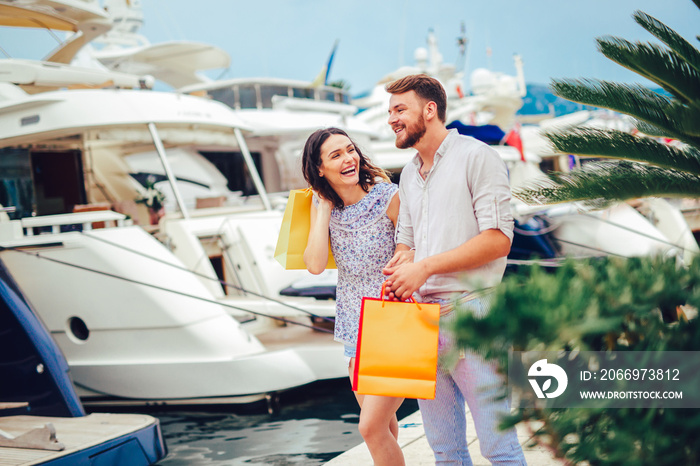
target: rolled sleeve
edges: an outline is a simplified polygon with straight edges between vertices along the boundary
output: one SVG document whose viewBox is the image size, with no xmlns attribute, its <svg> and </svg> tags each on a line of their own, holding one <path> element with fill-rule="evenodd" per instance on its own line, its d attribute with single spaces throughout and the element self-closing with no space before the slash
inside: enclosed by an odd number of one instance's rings
<svg viewBox="0 0 700 466">
<path fill-rule="evenodd" d="M 505 164 L 497 152 L 487 146 L 483 146 L 473 158 L 473 164 L 469 171 L 469 182 L 472 187 L 473 205 L 480 232 L 489 229 L 498 229 L 513 242 L 513 219 L 510 205 L 511 201 L 511 192 Z"/>
<path fill-rule="evenodd" d="M 489 214 L 478 218 L 478 222 L 480 231 L 484 231 L 488 229 L 499 229 L 512 243 L 514 235 L 514 221 L 510 209 L 510 202 L 499 201 L 497 198 L 493 197 L 489 205 Z"/>
</svg>

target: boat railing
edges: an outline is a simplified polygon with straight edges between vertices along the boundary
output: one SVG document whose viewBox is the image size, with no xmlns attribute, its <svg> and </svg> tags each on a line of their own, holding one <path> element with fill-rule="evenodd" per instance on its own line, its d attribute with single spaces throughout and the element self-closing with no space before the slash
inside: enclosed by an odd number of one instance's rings
<svg viewBox="0 0 700 466">
<path fill-rule="evenodd" d="M 106 226 L 120 227 L 125 225 L 127 215 L 112 211 L 90 211 L 85 212 L 63 214 L 49 215 L 33 217 L 26 217 L 19 220 L 25 236 L 34 236 L 37 231 L 41 231 L 52 234 L 58 234 L 64 231 L 74 231 L 75 229 L 68 230 L 61 227 L 76 226 L 83 231 L 93 230 L 93 223 L 102 223 Z"/>
<path fill-rule="evenodd" d="M 309 111 L 333 113 L 349 116 L 357 113 L 358 107 L 342 102 L 305 99 L 301 98 L 276 95 L 272 97 L 272 109 L 279 110 L 302 111 Z"/>
</svg>

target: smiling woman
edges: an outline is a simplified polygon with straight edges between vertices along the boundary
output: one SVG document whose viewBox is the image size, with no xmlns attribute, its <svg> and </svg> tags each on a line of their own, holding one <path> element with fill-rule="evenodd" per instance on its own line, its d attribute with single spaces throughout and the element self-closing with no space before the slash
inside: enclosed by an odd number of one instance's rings
<svg viewBox="0 0 700 466">
<path fill-rule="evenodd" d="M 302 163 L 303 175 L 308 184 L 323 198 L 331 202 L 334 207 L 342 208 L 347 205 L 353 204 L 363 196 L 362 192 L 367 193 L 370 187 L 378 181 L 391 182 L 385 170 L 375 167 L 343 130 L 333 127 L 316 131 L 306 141 Z M 333 174 L 334 169 L 339 176 L 341 169 L 347 171 L 353 164 L 342 161 L 341 153 L 354 154 L 352 158 L 357 157 L 356 171 L 354 183 L 343 183 L 336 185 L 347 196 L 346 200 L 335 190 Z M 329 164 L 326 168 L 331 179 L 325 178 L 322 174 L 324 164 Z M 341 159 L 341 167 L 332 167 L 332 163 Z M 330 155 L 338 155 L 336 159 L 330 159 Z"/>
<path fill-rule="evenodd" d="M 338 278 L 334 338 L 345 345 L 344 353 L 351 378 L 354 370 L 361 304 L 363 297 L 379 297 L 384 279 L 382 269 L 393 257 L 395 250 L 394 237 L 399 208 L 398 187 L 389 182 L 388 174 L 370 163 L 345 132 L 335 127 L 315 131 L 308 139 L 304 147 L 302 163 L 305 178 L 315 192 L 310 218 L 311 229 L 304 258 L 308 270 L 315 274 L 323 272 L 327 261 L 329 240 L 338 269 Z M 404 465 L 403 455 L 397 443 L 398 429 L 396 413 L 404 398 L 355 394 L 361 409 L 359 429 L 376 465 Z"/>
<path fill-rule="evenodd" d="M 326 179 L 330 186 L 337 192 L 344 189 L 349 189 L 348 194 L 348 204 L 354 204 L 363 196 L 361 191 L 353 190 L 359 183 L 359 168 L 360 158 L 354 145 L 348 137 L 340 134 L 333 134 L 321 145 L 321 164 L 319 167 L 319 176 Z"/>
</svg>

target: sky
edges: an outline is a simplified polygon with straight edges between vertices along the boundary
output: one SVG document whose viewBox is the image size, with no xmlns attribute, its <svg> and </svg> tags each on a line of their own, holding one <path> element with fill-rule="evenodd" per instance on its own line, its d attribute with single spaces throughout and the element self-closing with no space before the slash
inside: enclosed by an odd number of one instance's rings
<svg viewBox="0 0 700 466">
<path fill-rule="evenodd" d="M 313 80 L 327 62 L 334 43 L 338 42 L 329 77 L 329 81 L 344 80 L 353 95 L 369 90 L 385 75 L 403 65 L 414 65 L 414 49 L 426 46 L 427 31 L 434 30 L 445 64 L 459 61 L 457 40 L 463 22 L 468 41 L 465 85 L 469 88 L 468 74 L 478 67 L 514 75 L 513 54 L 522 56 L 526 83 L 549 84 L 552 78 L 595 78 L 626 82 L 643 82 L 635 74 L 610 61 L 597 51 L 594 38 L 607 35 L 645 41 L 656 40 L 632 19 L 633 11 L 641 10 L 659 19 L 698 47 L 696 35 L 700 34 L 700 11 L 691 0 L 446 0 L 257 0 L 141 0 L 144 16 L 143 35 L 152 43 L 174 40 L 198 41 L 219 46 L 232 57 L 229 69 L 208 70 L 204 74 L 211 78 L 272 77 Z M 56 42 L 46 34 L 42 42 L 23 38 L 15 39 L 0 30 L 0 46 L 13 57 L 39 58 Z"/>
</svg>

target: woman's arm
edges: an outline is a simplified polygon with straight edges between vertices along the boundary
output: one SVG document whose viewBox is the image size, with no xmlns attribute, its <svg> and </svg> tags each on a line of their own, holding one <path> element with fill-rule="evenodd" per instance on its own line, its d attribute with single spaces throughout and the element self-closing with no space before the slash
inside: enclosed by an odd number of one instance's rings
<svg viewBox="0 0 700 466">
<path fill-rule="evenodd" d="M 386 213 L 388 217 L 396 228 L 400 207 L 400 199 L 398 191 L 397 191 L 392 198 L 388 205 Z"/>
<path fill-rule="evenodd" d="M 324 271 L 328 262 L 329 232 L 329 224 L 332 207 L 332 203 L 318 196 L 319 200 L 318 207 L 312 201 L 310 215 L 310 231 L 306 249 L 303 257 L 307 270 L 313 274 L 319 274 Z"/>
</svg>

